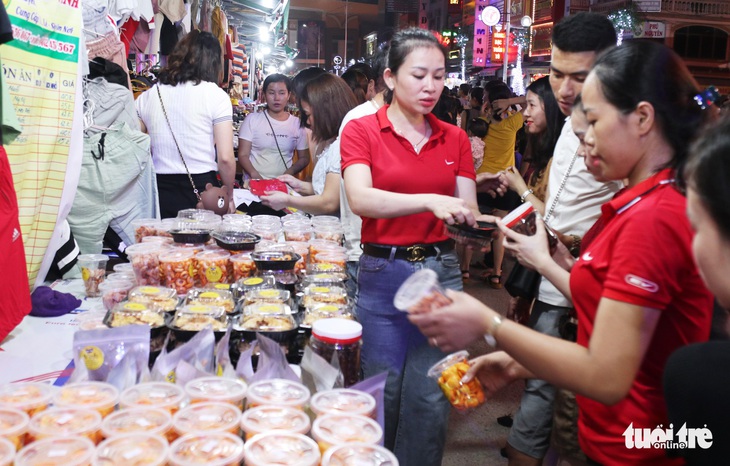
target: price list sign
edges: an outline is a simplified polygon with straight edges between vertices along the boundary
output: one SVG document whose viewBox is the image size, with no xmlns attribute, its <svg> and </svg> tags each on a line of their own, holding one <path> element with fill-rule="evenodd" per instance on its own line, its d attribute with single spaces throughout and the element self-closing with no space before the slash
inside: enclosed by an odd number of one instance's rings
<svg viewBox="0 0 730 466">
<path fill-rule="evenodd" d="M 18 200 L 21 226 L 31 287 L 33 285 L 55 227 L 65 181 L 69 156 L 76 99 L 80 33 L 82 20 L 79 0 L 3 0 L 13 28 L 13 39 L 0 49 L 3 78 L 8 88 L 22 131 L 15 141 L 6 147 L 12 171 Z"/>
</svg>

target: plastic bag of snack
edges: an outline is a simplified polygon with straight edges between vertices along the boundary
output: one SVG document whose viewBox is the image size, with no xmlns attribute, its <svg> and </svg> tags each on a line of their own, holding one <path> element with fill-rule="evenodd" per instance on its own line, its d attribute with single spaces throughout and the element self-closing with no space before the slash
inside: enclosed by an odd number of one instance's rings
<svg viewBox="0 0 730 466">
<path fill-rule="evenodd" d="M 215 375 L 228 378 L 238 378 L 230 358 L 229 345 L 231 329 L 230 326 L 226 332 L 226 333 L 216 345 L 215 354 Z"/>
<path fill-rule="evenodd" d="M 302 360 L 300 364 L 302 371 L 302 382 L 313 393 L 332 389 L 337 385 L 342 388 L 342 378 L 338 358 L 334 354 L 332 362 L 326 360 L 316 353 L 315 353 L 308 344 L 305 348 Z"/>
<path fill-rule="evenodd" d="M 252 383 L 257 381 L 277 378 L 300 382 L 299 378 L 293 371 L 287 362 L 286 357 L 279 343 L 257 332 L 257 340 L 260 352 L 258 362 L 257 369 L 251 380 L 246 382 Z"/>
<path fill-rule="evenodd" d="M 143 367 L 149 359 L 150 329 L 149 325 L 131 325 L 115 328 L 78 331 L 74 334 L 73 344 L 75 368 L 84 367 L 88 374 L 88 380 L 97 381 L 106 381 L 112 369 L 120 363 L 126 354 L 132 352 L 135 356 L 138 369 Z"/>
<path fill-rule="evenodd" d="M 176 384 L 183 386 L 192 380 L 197 379 L 203 377 L 208 377 L 212 374 L 200 370 L 196 367 L 189 363 L 184 360 L 180 360 L 176 368 Z"/>
<path fill-rule="evenodd" d="M 198 332 L 187 342 L 170 352 L 164 351 L 159 355 L 152 369 L 152 380 L 157 381 L 166 381 L 172 383 L 177 383 L 176 369 L 180 361 L 186 361 L 197 369 L 209 375 L 213 373 L 213 351 L 215 343 L 212 327 L 208 327 Z"/>
<path fill-rule="evenodd" d="M 111 370 L 107 379 L 108 382 L 113 385 L 121 392 L 130 387 L 136 385 L 138 378 L 139 369 L 137 365 L 136 351 L 133 349 L 125 355 L 117 366 L 116 366 Z"/>
<path fill-rule="evenodd" d="M 375 398 L 376 402 L 376 421 L 380 424 L 381 428 L 385 429 L 384 420 L 384 393 L 385 385 L 388 373 L 386 371 L 368 378 L 348 388 L 355 390 L 359 390 L 369 394 Z"/>
<path fill-rule="evenodd" d="M 251 383 L 255 372 L 254 371 L 252 361 L 252 356 L 257 348 L 257 342 L 255 339 L 248 348 L 241 352 L 240 356 L 235 369 L 236 376 L 248 383 Z"/>
</svg>

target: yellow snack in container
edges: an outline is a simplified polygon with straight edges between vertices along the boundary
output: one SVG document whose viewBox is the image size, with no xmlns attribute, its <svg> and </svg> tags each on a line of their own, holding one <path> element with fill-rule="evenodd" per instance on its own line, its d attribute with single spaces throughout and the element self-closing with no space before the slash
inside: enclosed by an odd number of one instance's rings
<svg viewBox="0 0 730 466">
<path fill-rule="evenodd" d="M 353 317 L 350 311 L 350 307 L 342 304 L 336 304 L 318 303 L 310 308 L 306 308 L 305 315 L 301 325 L 310 326 L 315 322 L 322 319 L 333 318 L 340 318 L 353 320 Z"/>
<path fill-rule="evenodd" d="M 466 411 L 475 408 L 484 403 L 485 399 L 484 393 L 480 382 L 475 378 L 467 383 L 462 383 L 461 380 L 469 368 L 468 357 L 469 355 L 467 351 L 459 351 L 446 357 L 431 367 L 428 372 L 428 376 L 436 380 L 446 397 L 457 410 Z"/>
<path fill-rule="evenodd" d="M 215 289 L 209 286 L 209 287 L 205 289 L 195 288 L 189 291 L 186 300 L 186 304 L 191 305 L 203 305 L 221 307 L 224 309 L 227 314 L 233 313 L 235 308 L 235 303 L 231 291 L 226 289 Z"/>
<path fill-rule="evenodd" d="M 119 392 L 116 387 L 108 383 L 92 381 L 68 384 L 60 388 L 53 398 L 53 403 L 55 407 L 71 408 L 92 409 L 96 410 L 104 417 L 113 412 L 115 406 L 119 400 Z"/>
<path fill-rule="evenodd" d="M 303 411 L 298 409 L 282 406 L 258 406 L 246 410 L 241 417 L 241 428 L 245 434 L 245 438 L 247 441 L 257 434 L 263 433 L 275 430 L 301 434 L 305 434 L 309 432 L 311 425 L 310 417 Z"/>
<path fill-rule="evenodd" d="M 314 414 L 318 416 L 328 414 L 347 414 L 360 415 L 373 418 L 375 414 L 376 402 L 373 396 L 367 393 L 357 390 L 352 389 L 339 388 L 319 392 L 312 396 L 310 403 L 310 408 Z"/>
<path fill-rule="evenodd" d="M 120 327 L 128 325 L 148 325 L 152 328 L 156 328 L 163 327 L 165 323 L 163 313 L 149 309 L 145 304 L 127 301 L 118 304 L 112 311 L 108 322 L 110 327 Z"/>
<path fill-rule="evenodd" d="M 229 278 L 230 268 L 230 253 L 224 250 L 206 250 L 196 254 L 195 259 L 197 266 L 197 281 L 201 286 L 205 286 L 209 283 L 227 283 Z"/>
<path fill-rule="evenodd" d="M 356 444 L 346 444 L 332 447 L 323 455 L 321 466 L 398 466 L 399 462 L 393 453 L 380 445 Z"/>
<path fill-rule="evenodd" d="M 320 303 L 345 305 L 348 301 L 346 289 L 338 286 L 325 286 L 311 285 L 306 287 L 305 286 L 303 302 L 305 308 L 311 308 Z"/>
<path fill-rule="evenodd" d="M 239 466 L 243 458 L 244 442 L 239 436 L 226 432 L 203 432 L 205 433 L 188 434 L 179 438 L 170 445 L 169 464 L 173 466 L 194 466 L 198 465 L 213 466 Z"/>
<path fill-rule="evenodd" d="M 185 392 L 190 399 L 191 403 L 208 402 L 224 402 L 236 406 L 239 410 L 243 410 L 243 401 L 247 394 L 247 384 L 241 380 L 213 376 L 209 377 L 203 377 L 189 381 L 185 386 Z"/>
<path fill-rule="evenodd" d="M 51 400 L 56 388 L 48 384 L 36 382 L 28 382 L 26 383 L 17 383 L 7 384 L 0 386 L 0 407 L 8 407 L 18 409 L 31 416 L 46 409 Z"/>
<path fill-rule="evenodd" d="M 145 304 L 149 308 L 156 311 L 168 312 L 175 311 L 179 302 L 176 290 L 172 288 L 156 286 L 138 286 L 129 291 L 128 296 L 128 301 Z"/>
<path fill-rule="evenodd" d="M 199 331 L 210 325 L 214 331 L 225 331 L 228 325 L 228 317 L 224 309 L 218 306 L 198 305 L 185 305 L 176 311 L 172 324 L 175 329 L 187 331 Z"/>
<path fill-rule="evenodd" d="M 164 437 L 147 433 L 133 433 L 114 437 L 105 440 L 99 444 L 94 455 L 93 466 L 166 466 L 169 447 L 167 441 Z"/>
<path fill-rule="evenodd" d="M 260 289 L 256 290 L 253 290 L 246 294 L 244 300 L 244 307 L 253 304 L 266 304 L 264 303 L 285 305 L 289 303 L 291 295 L 288 290 L 274 289 Z"/>
<path fill-rule="evenodd" d="M 30 417 L 23 411 L 12 408 L 0 408 L 0 438 L 6 439 L 12 443 L 15 451 L 20 450 L 24 444 L 26 434 L 28 430 Z"/>
<path fill-rule="evenodd" d="M 282 431 L 272 431 L 256 435 L 246 442 L 244 449 L 245 466 L 268 466 L 272 465 L 287 466 L 319 466 L 321 455 L 316 443 L 310 438 L 304 435 Z"/>
<path fill-rule="evenodd" d="M 111 414 L 102 421 L 101 431 L 103 438 L 110 438 L 133 433 L 140 433 L 152 435 L 160 435 L 170 441 L 174 440 L 177 436 L 171 435 L 172 423 L 172 415 L 164 409 L 147 407 L 143 408 L 136 408 L 124 409 Z"/>
<path fill-rule="evenodd" d="M 312 436 L 319 446 L 320 450 L 324 454 L 330 447 L 350 443 L 363 443 L 376 445 L 382 439 L 383 433 L 382 429 L 378 423 L 374 420 L 365 416 L 348 414 L 328 414 L 317 417 L 312 426 Z"/>
<path fill-rule="evenodd" d="M 26 446 L 16 455 L 14 466 L 90 466 L 95 450 L 95 444 L 87 438 L 83 437 L 52 437 L 36 441 Z"/>
<path fill-rule="evenodd" d="M 265 405 L 286 406 L 302 410 L 304 409 L 308 402 L 310 397 L 310 391 L 303 384 L 284 379 L 271 379 L 255 382 L 248 387 L 247 398 L 247 408 Z"/>
<path fill-rule="evenodd" d="M 133 408 L 159 408 L 168 411 L 171 415 L 176 413 L 180 408 L 185 396 L 183 388 L 177 385 L 166 382 L 150 382 L 140 384 L 130 387 L 123 391 L 120 397 L 120 406 L 122 409 Z"/>
<path fill-rule="evenodd" d="M 195 433 L 206 432 L 228 432 L 238 435 L 240 427 L 241 410 L 235 405 L 224 402 L 197 402 L 186 407 L 177 412 L 173 418 L 173 428 L 179 436 Z"/>
<path fill-rule="evenodd" d="M 63 408 L 58 408 L 54 407 L 38 413 L 31 417 L 28 432 L 28 442 L 50 437 L 75 436 L 81 436 L 87 438 L 96 444 L 100 441 L 100 430 L 102 422 L 102 416 L 98 411 L 91 409 Z"/>
</svg>

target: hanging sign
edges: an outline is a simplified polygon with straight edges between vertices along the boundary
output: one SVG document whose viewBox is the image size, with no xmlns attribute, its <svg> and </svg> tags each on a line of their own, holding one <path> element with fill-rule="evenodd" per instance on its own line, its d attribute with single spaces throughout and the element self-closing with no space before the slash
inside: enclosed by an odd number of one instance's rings
<svg viewBox="0 0 730 466">
<path fill-rule="evenodd" d="M 475 12 L 473 50 L 473 58 L 472 65 L 475 67 L 486 67 L 488 43 L 487 34 L 488 27 L 482 19 L 482 14 L 486 9 L 490 8 L 489 4 L 489 0 L 475 0 Z"/>
</svg>

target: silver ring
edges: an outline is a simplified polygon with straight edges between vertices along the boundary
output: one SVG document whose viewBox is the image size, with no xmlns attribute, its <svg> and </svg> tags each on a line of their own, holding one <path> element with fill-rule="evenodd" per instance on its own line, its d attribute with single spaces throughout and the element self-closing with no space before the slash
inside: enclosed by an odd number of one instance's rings
<svg viewBox="0 0 730 466">
<path fill-rule="evenodd" d="M 437 347 L 438 347 L 437 339 L 434 337 L 433 337 L 430 339 L 432 346 Z"/>
</svg>

